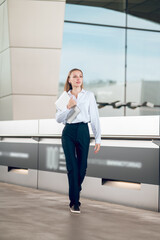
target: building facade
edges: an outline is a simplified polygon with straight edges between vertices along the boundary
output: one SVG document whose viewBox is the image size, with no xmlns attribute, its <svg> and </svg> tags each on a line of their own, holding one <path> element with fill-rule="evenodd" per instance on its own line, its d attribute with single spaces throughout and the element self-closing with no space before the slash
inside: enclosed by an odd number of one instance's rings
<svg viewBox="0 0 160 240">
<path fill-rule="evenodd" d="M 64 84 L 69 70 L 76 67 L 82 69 L 84 76 L 84 88 L 94 91 L 99 108 L 100 117 L 113 116 L 160 115 L 160 99 L 159 95 L 160 89 L 160 2 L 157 0 L 122 0 L 80 1 L 76 0 L 58 1 L 7 0 L 0 2 L 0 120 L 54 118 L 56 109 L 54 103 L 58 96 L 62 93 Z"/>
</svg>

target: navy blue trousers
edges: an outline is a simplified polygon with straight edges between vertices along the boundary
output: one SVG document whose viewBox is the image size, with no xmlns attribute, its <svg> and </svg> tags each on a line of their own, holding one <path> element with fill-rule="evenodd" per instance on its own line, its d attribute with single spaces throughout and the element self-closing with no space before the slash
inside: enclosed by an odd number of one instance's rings
<svg viewBox="0 0 160 240">
<path fill-rule="evenodd" d="M 69 187 L 69 192 L 70 206 L 79 204 L 80 192 L 82 188 L 81 186 L 85 176 L 87 167 L 87 162 L 89 147 L 90 141 L 90 137 L 89 132 L 88 123 L 85 123 L 82 122 L 78 123 L 66 124 L 63 130 L 62 135 L 62 146 L 65 154 L 67 171 Z"/>
</svg>

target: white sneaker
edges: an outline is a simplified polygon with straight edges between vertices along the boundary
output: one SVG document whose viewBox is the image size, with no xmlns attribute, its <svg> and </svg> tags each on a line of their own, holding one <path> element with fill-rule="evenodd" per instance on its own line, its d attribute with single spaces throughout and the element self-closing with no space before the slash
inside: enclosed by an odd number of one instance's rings
<svg viewBox="0 0 160 240">
<path fill-rule="evenodd" d="M 74 206 L 70 207 L 70 211 L 73 213 L 80 213 L 80 209 L 79 206 L 72 205 Z"/>
</svg>

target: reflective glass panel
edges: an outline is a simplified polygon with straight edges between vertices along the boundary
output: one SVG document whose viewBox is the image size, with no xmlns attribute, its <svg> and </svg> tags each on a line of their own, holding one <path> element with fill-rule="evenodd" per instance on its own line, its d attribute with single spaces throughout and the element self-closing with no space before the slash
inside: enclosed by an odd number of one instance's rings
<svg viewBox="0 0 160 240">
<path fill-rule="evenodd" d="M 128 27 L 140 28 L 144 29 L 159 30 L 160 32 L 160 1 L 158 0 L 128 0 Z"/>
<path fill-rule="evenodd" d="M 128 43 L 127 67 L 127 102 L 134 102 L 141 105 L 144 104 L 144 107 L 138 107 L 134 109 L 127 108 L 127 115 L 155 115 L 160 114 L 160 33 L 154 32 L 143 31 L 135 30 L 128 30 L 128 40 L 127 45 Z M 148 102 L 146 107 L 146 102 Z"/>
<path fill-rule="evenodd" d="M 63 90 L 64 84 L 69 71 L 74 68 L 79 68 L 83 70 L 84 76 L 84 88 L 93 91 L 95 94 L 98 103 L 99 102 L 112 103 L 116 101 L 124 101 L 124 76 L 125 54 L 125 30 L 123 29 L 94 26 L 77 24 L 65 23 L 64 26 L 63 41 L 61 61 L 61 69 L 59 90 L 60 94 Z M 112 116 L 123 115 L 123 108 L 114 108 L 110 105 L 100 109 L 100 116 Z"/>
<path fill-rule="evenodd" d="M 121 26 L 125 26 L 125 16 L 124 12 L 125 8 L 125 0 L 119 1 L 120 2 L 116 4 L 114 3 L 113 5 L 113 1 L 109 4 L 110 1 L 104 0 L 103 2 L 101 1 L 93 1 L 88 2 L 88 6 L 85 5 L 87 1 L 81 1 L 81 6 L 79 3 L 75 4 L 66 4 L 65 19 L 65 20 L 72 21 L 84 22 L 97 24 L 114 25 Z M 72 1 L 66 1 L 69 2 L 74 2 Z"/>
</svg>

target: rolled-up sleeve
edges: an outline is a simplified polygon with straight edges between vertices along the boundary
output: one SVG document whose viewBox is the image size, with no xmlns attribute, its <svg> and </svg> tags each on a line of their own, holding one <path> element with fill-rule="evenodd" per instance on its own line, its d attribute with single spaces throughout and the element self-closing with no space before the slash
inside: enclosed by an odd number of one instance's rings
<svg viewBox="0 0 160 240">
<path fill-rule="evenodd" d="M 71 110 L 72 109 L 68 109 L 66 106 L 63 110 L 61 110 L 57 108 L 56 117 L 56 121 L 59 123 L 64 123 L 65 125 L 67 117 L 69 113 Z"/>
<path fill-rule="evenodd" d="M 96 102 L 94 94 L 91 91 L 90 98 L 90 104 L 89 108 L 91 123 L 92 130 L 95 138 L 95 142 L 96 144 L 100 144 L 101 142 L 101 130 L 99 116 L 98 108 Z"/>
</svg>

